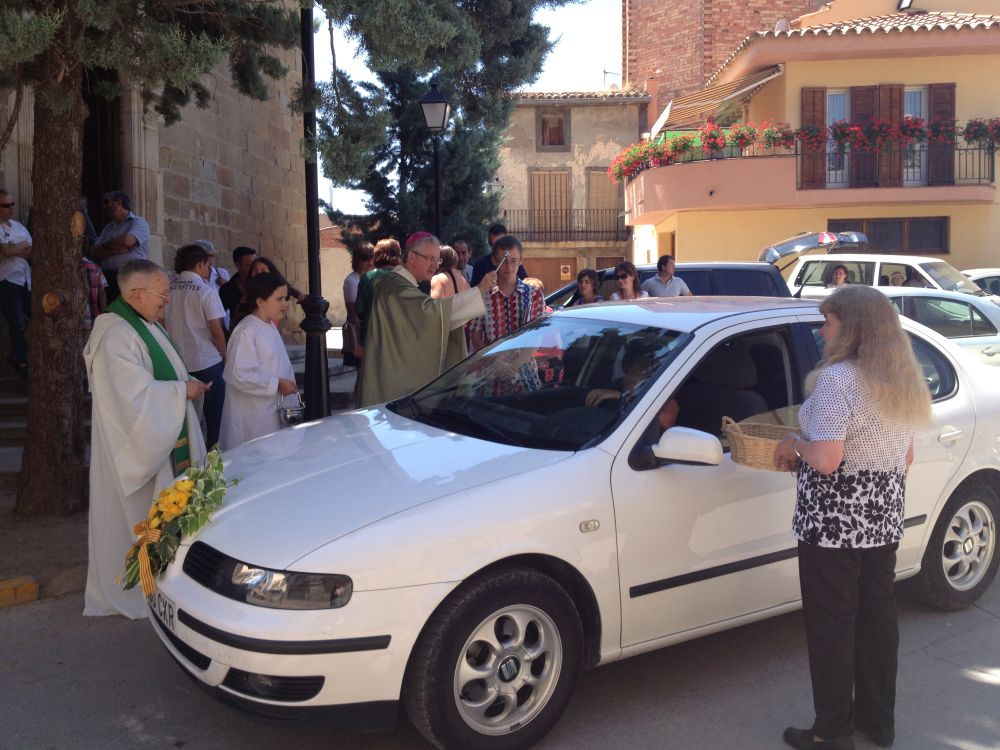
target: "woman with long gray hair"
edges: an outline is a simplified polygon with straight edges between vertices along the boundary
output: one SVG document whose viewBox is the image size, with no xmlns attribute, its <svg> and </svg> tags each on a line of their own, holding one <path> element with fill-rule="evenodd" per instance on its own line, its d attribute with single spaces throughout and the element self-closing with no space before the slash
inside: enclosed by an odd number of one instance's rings
<svg viewBox="0 0 1000 750">
<path fill-rule="evenodd" d="M 820 332 L 825 344 L 821 363 L 806 379 L 807 398 L 800 410 L 801 435 L 788 436 L 775 450 L 775 465 L 782 469 L 797 470 L 797 496 L 792 525 L 798 541 L 798 564 L 816 720 L 809 729 L 787 728 L 782 736 L 788 745 L 801 749 L 815 748 L 854 749 L 853 730 L 863 730 L 878 747 L 891 747 L 895 737 L 894 714 L 898 643 L 897 613 L 894 596 L 894 573 L 898 543 L 903 533 L 905 482 L 912 459 L 914 429 L 931 418 L 930 395 L 910 343 L 888 298 L 872 287 L 846 284 L 831 294 L 819 307 L 826 320 Z"/>
</svg>

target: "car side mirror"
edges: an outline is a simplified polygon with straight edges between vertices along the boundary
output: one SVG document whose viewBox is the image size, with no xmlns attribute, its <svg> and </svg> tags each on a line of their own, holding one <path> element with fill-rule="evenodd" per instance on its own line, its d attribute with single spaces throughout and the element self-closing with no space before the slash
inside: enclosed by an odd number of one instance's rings
<svg viewBox="0 0 1000 750">
<path fill-rule="evenodd" d="M 723 449 L 721 443 L 717 437 L 701 431 L 685 427 L 672 427 L 664 432 L 657 444 L 652 447 L 652 453 L 660 462 L 711 465 L 720 465 L 723 458 Z"/>
</svg>

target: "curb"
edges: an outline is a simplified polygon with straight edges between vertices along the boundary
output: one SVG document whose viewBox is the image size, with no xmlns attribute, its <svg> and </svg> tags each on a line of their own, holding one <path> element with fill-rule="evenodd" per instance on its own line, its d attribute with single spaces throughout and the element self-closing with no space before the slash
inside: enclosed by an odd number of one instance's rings
<svg viewBox="0 0 1000 750">
<path fill-rule="evenodd" d="M 38 600 L 39 588 L 37 581 L 31 576 L 18 577 L 0 580 L 0 609 Z"/>
</svg>

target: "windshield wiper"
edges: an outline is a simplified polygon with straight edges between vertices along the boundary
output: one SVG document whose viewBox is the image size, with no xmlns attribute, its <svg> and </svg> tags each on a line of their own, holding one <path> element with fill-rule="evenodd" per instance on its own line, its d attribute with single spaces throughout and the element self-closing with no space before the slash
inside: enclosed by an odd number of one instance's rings
<svg viewBox="0 0 1000 750">
<path fill-rule="evenodd" d="M 451 410 L 444 410 L 440 406 L 433 411 L 434 417 L 443 417 L 454 421 L 467 428 L 471 427 L 473 431 L 484 431 L 503 442 L 515 445 L 519 447 L 528 447 L 521 437 L 501 428 L 495 426 L 483 421 L 474 419 L 467 413 Z"/>
</svg>

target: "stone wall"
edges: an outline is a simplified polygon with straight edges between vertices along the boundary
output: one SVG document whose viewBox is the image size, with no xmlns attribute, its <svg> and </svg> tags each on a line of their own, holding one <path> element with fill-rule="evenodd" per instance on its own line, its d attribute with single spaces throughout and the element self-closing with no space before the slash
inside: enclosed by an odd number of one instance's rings
<svg viewBox="0 0 1000 750">
<path fill-rule="evenodd" d="M 710 76 L 715 73 L 740 42 L 752 32 L 772 30 L 779 19 L 791 20 L 819 8 L 827 0 L 622 0 L 623 45 L 623 85 L 646 86 L 661 111 L 672 98 L 699 90 Z M 650 114 L 654 121 L 660 111 Z"/>
</svg>

